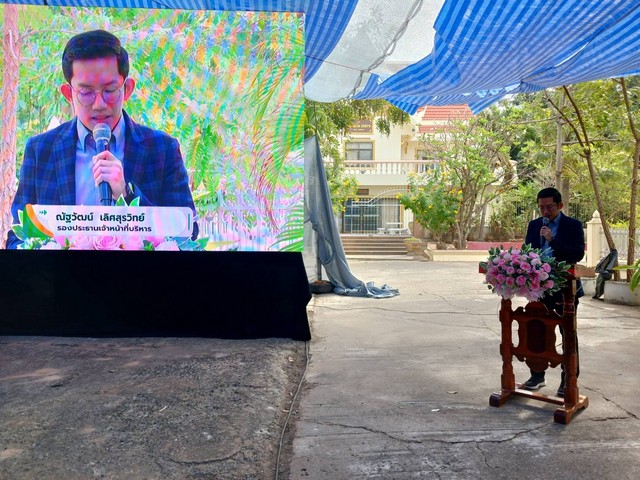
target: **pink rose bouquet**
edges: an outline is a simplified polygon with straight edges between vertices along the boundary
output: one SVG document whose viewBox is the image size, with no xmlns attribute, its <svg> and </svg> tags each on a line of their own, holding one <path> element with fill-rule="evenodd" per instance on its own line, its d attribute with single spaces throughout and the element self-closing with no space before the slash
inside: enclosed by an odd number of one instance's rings
<svg viewBox="0 0 640 480">
<path fill-rule="evenodd" d="M 496 247 L 489 250 L 489 259 L 485 262 L 481 262 L 481 267 L 485 274 L 485 282 L 490 290 L 505 299 L 510 299 L 515 296 L 521 296 L 530 301 L 537 301 L 547 293 L 553 293 L 561 289 L 566 283 L 570 266 L 565 262 L 558 262 L 554 257 L 542 256 L 540 249 L 534 249 L 526 243 L 520 250 L 512 247 L 506 250 L 502 247 Z"/>
</svg>

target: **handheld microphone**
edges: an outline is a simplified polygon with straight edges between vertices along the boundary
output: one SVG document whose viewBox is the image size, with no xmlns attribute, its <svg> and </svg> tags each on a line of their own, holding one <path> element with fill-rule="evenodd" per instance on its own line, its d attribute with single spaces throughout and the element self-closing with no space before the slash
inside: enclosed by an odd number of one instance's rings
<svg viewBox="0 0 640 480">
<path fill-rule="evenodd" d="M 542 220 L 543 226 L 547 226 L 549 224 L 549 220 L 547 217 L 543 217 Z M 541 246 L 544 246 L 546 241 L 546 240 L 542 235 L 541 237 Z"/>
<path fill-rule="evenodd" d="M 94 140 L 96 144 L 97 154 L 109 150 L 109 143 L 111 136 L 111 130 L 108 124 L 100 123 L 95 125 L 93 132 Z M 108 182 L 103 182 L 99 183 L 100 197 L 100 202 L 102 206 L 112 206 L 112 190 Z"/>
</svg>

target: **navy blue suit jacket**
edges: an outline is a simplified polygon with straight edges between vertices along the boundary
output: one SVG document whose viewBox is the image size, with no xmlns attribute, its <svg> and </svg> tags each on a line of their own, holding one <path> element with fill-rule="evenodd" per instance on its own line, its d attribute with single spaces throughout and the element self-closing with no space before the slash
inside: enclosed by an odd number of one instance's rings
<svg viewBox="0 0 640 480">
<path fill-rule="evenodd" d="M 560 220 L 557 231 L 550 245 L 553 249 L 553 255 L 559 261 L 563 261 L 574 264 L 579 262 L 584 256 L 585 251 L 584 230 L 581 222 L 571 217 L 561 214 Z M 535 248 L 542 248 L 542 240 L 540 234 L 540 230 L 543 225 L 542 217 L 529 222 L 525 242 Z M 551 298 L 543 297 L 543 303 L 555 306 L 562 296 L 559 291 Z M 584 293 L 581 282 L 578 278 L 576 285 L 577 289 L 576 298 L 582 297 Z"/>
<path fill-rule="evenodd" d="M 123 111 L 124 120 L 126 124 L 124 160 L 123 164 L 125 180 L 134 185 L 134 197 L 140 197 L 140 206 L 186 206 L 192 209 L 195 217 L 196 212 L 188 181 L 188 177 L 181 153 L 178 141 L 166 133 L 137 124 Z M 77 133 L 77 117 L 51 130 L 33 137 L 27 140 L 18 189 L 12 205 L 13 224 L 19 223 L 18 210 L 24 210 L 26 204 L 55 205 L 76 205 L 75 172 Z M 10 231 L 7 240 L 7 248 L 15 248 L 22 242 Z M 194 224 L 194 239 L 197 235 L 197 224 Z"/>
<path fill-rule="evenodd" d="M 562 213 L 556 234 L 549 246 L 553 247 L 554 257 L 559 261 L 564 261 L 568 263 L 578 263 L 584 256 L 585 251 L 584 230 L 581 222 Z M 542 243 L 540 235 L 540 230 L 544 224 L 541 217 L 530 222 L 528 226 L 525 242 L 535 248 L 542 248 Z"/>
</svg>

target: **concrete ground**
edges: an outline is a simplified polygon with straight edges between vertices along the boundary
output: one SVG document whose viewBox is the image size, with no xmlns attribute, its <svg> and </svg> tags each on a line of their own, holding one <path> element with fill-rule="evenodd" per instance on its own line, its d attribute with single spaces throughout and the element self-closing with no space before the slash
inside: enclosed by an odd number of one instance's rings
<svg viewBox="0 0 640 480">
<path fill-rule="evenodd" d="M 488 292 L 474 262 L 460 263 L 350 259 L 351 270 L 360 279 L 399 288 L 400 296 L 386 299 L 353 298 L 327 294 L 314 296 L 308 308 L 314 337 L 309 344 L 285 339 L 231 340 L 192 338 L 110 338 L 0 337 L 0 480 L 168 479 L 317 480 L 386 479 L 640 479 L 640 409 L 638 359 L 640 343 L 640 308 L 615 305 L 585 298 L 578 309 L 581 361 L 580 392 L 590 397 L 590 406 L 565 426 L 553 423 L 554 405 L 514 398 L 499 409 L 488 406 L 489 395 L 500 387 L 498 297 Z M 555 393 L 560 372 L 549 372 L 546 393 Z M 516 362 L 517 381 L 526 379 L 527 368 Z"/>
<path fill-rule="evenodd" d="M 577 313 L 581 360 L 580 394 L 589 396 L 590 406 L 576 415 L 568 426 L 553 423 L 554 405 L 521 398 L 512 399 L 500 408 L 489 407 L 489 395 L 500 388 L 501 359 L 499 355 L 500 327 L 498 320 L 499 298 L 486 289 L 476 263 L 400 262 L 351 259 L 350 268 L 359 279 L 399 288 L 401 295 L 388 299 L 349 298 L 330 294 L 313 296 L 311 360 L 300 406 L 289 476 L 291 480 L 412 479 L 640 479 L 640 373 L 637 366 L 640 343 L 640 309 L 583 298 Z M 547 372 L 547 386 L 541 391 L 554 395 L 559 382 L 559 368 Z M 525 364 L 515 361 L 516 381 L 525 381 L 529 374 Z"/>
</svg>

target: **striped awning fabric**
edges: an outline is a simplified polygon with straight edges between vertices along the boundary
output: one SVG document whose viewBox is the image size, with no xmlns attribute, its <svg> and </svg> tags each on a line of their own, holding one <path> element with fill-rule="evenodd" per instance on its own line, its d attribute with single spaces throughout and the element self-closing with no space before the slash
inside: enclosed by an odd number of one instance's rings
<svg viewBox="0 0 640 480">
<path fill-rule="evenodd" d="M 425 105 L 469 104 L 475 113 L 509 94 L 536 91 L 550 87 L 598 79 L 640 73 L 640 0 L 403 0 L 395 2 L 382 0 L 0 0 L 4 3 L 58 6 L 81 6 L 229 10 L 292 11 L 305 13 L 306 48 L 305 95 L 312 100 L 331 101 L 343 98 L 384 98 L 412 114 Z"/>
</svg>

